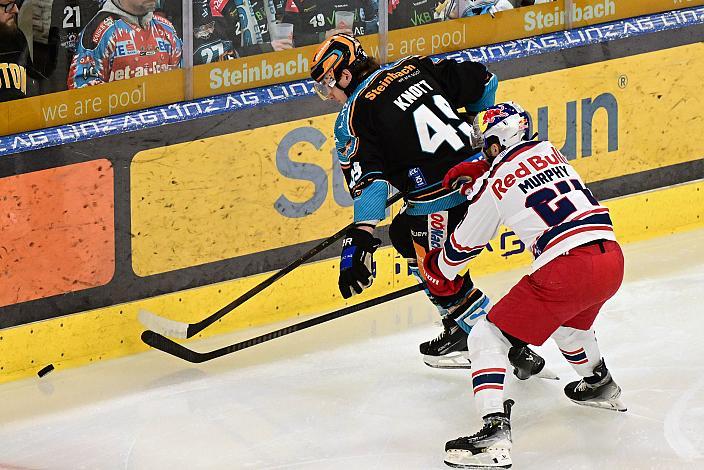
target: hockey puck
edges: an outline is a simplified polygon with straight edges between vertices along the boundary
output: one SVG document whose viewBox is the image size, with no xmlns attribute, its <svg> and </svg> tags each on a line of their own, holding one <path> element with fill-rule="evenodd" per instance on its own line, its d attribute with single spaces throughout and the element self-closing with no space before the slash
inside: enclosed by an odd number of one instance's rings
<svg viewBox="0 0 704 470">
<path fill-rule="evenodd" d="M 43 377 L 49 373 L 54 370 L 54 368 L 53 364 L 49 364 L 37 372 L 38 377 Z"/>
</svg>

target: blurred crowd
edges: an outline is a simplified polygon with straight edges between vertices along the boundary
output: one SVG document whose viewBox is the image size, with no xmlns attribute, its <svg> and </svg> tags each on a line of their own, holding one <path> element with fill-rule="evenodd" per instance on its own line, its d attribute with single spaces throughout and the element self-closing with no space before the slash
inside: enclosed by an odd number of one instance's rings
<svg viewBox="0 0 704 470">
<path fill-rule="evenodd" d="M 137 77 L 183 66 L 182 0 L 0 0 L 0 101 Z M 315 44 L 339 31 L 359 36 L 378 32 L 378 0 L 193 0 L 193 65 L 201 64 Z M 503 10 L 552 1 L 546 0 L 388 0 L 388 26 L 392 30 L 463 17 L 495 13 Z"/>
</svg>

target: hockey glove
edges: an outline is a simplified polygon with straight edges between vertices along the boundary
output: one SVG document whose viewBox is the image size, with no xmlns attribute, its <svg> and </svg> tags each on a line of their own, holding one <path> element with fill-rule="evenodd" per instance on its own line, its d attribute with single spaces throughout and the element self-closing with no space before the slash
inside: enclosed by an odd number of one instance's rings
<svg viewBox="0 0 704 470">
<path fill-rule="evenodd" d="M 447 189 L 460 189 L 460 193 L 466 196 L 470 193 L 474 182 L 490 169 L 487 162 L 482 160 L 471 162 L 463 162 L 453 167 L 448 171 L 443 180 L 443 186 Z"/>
<path fill-rule="evenodd" d="M 381 240 L 375 237 L 367 231 L 355 226 L 349 229 L 343 239 L 343 245 L 340 262 L 339 289 L 344 299 L 346 299 L 361 292 L 372 284 L 373 280 L 372 270 L 373 256 L 374 251 L 380 246 Z"/>
<path fill-rule="evenodd" d="M 433 296 L 441 298 L 454 296 L 460 292 L 463 286 L 464 281 L 464 277 L 459 277 L 454 280 L 447 279 L 442 273 L 438 265 L 438 257 L 442 248 L 436 248 L 427 253 L 423 262 L 423 272 L 426 279 L 426 284 L 428 289 Z"/>
</svg>

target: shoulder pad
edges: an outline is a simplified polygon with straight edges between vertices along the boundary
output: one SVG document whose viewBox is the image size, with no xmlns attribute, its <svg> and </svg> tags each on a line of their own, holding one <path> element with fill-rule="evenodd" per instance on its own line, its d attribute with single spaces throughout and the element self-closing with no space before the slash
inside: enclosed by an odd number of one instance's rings
<svg viewBox="0 0 704 470">
<path fill-rule="evenodd" d="M 101 11 L 91 20 L 82 33 L 81 45 L 86 49 L 93 49 L 98 45 L 105 34 L 112 29 L 119 18 L 108 12 Z"/>
</svg>

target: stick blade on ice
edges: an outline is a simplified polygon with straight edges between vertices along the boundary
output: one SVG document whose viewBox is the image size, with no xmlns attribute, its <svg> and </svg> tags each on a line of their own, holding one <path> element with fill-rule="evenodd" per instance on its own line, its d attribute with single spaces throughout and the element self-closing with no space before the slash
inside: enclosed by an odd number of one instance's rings
<svg viewBox="0 0 704 470">
<path fill-rule="evenodd" d="M 138 320 L 149 329 L 162 335 L 177 338 L 186 339 L 189 324 L 162 317 L 144 309 L 140 309 L 138 312 Z"/>
<path fill-rule="evenodd" d="M 211 353 L 203 354 L 185 347 L 164 336 L 149 330 L 147 330 L 142 333 L 141 338 L 144 343 L 152 347 L 189 362 L 194 363 L 201 363 L 218 356 Z"/>
</svg>

